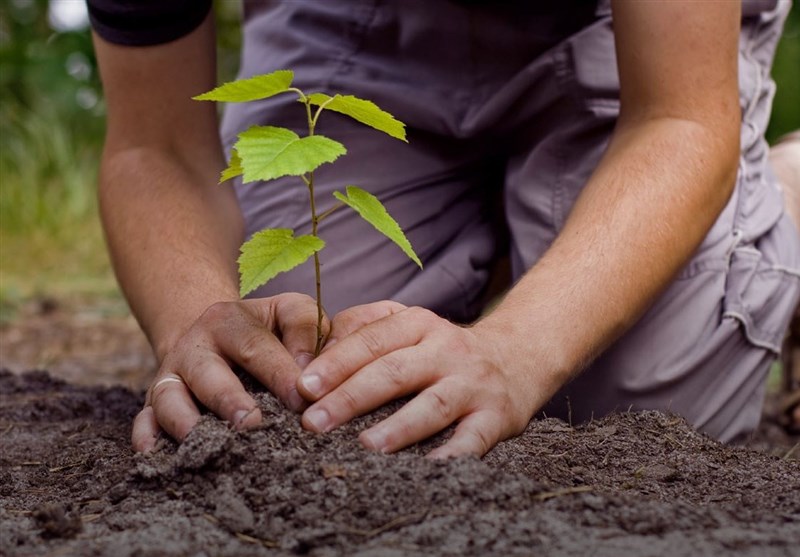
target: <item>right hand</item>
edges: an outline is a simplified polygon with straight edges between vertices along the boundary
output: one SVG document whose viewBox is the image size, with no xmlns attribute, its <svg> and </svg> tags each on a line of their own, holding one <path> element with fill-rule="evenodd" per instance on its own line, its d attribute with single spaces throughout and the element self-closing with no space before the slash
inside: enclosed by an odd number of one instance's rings
<svg viewBox="0 0 800 557">
<path fill-rule="evenodd" d="M 194 323 L 165 356 L 147 393 L 145 405 L 133 422 L 132 443 L 137 453 L 152 450 L 162 430 L 181 442 L 201 417 L 195 399 L 214 413 L 238 429 L 253 427 L 261 423 L 261 415 L 255 401 L 245 390 L 231 368 L 232 363 L 240 366 L 252 375 L 294 411 L 301 411 L 307 405 L 296 389 L 296 382 L 301 370 L 312 360 L 316 341 L 317 307 L 312 297 L 295 293 L 285 293 L 273 297 L 233 302 L 219 302 L 209 307 Z M 323 321 L 323 331 L 326 335 L 330 326 L 326 317 Z"/>
</svg>

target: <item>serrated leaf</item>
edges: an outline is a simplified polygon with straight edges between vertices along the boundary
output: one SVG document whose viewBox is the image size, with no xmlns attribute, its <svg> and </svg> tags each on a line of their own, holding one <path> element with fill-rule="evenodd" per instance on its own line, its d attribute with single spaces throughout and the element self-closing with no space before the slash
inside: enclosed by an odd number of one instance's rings
<svg viewBox="0 0 800 557">
<path fill-rule="evenodd" d="M 240 276 L 240 296 L 244 296 L 270 280 L 280 273 L 288 271 L 301 264 L 314 254 L 324 248 L 325 244 L 323 240 L 318 237 L 310 235 L 295 237 L 292 229 L 267 229 L 258 232 L 248 241 L 241 246 L 241 254 L 238 260 Z"/>
<path fill-rule="evenodd" d="M 229 162 L 227 168 L 222 171 L 219 183 L 222 183 L 228 180 L 236 177 L 242 175 L 243 171 L 241 164 L 241 160 L 236 149 L 231 149 L 231 157 Z"/>
<path fill-rule="evenodd" d="M 325 109 L 330 110 L 344 114 L 364 124 L 403 141 L 407 142 L 405 124 L 397 119 L 391 114 L 378 107 L 375 103 L 349 95 L 341 95 L 337 94 L 332 97 L 322 93 L 315 93 L 308 96 L 310 103 L 318 106 L 326 103 Z"/>
<path fill-rule="evenodd" d="M 299 176 L 312 171 L 324 163 L 332 162 L 345 153 L 346 149 L 342 144 L 326 137 L 318 135 L 300 138 L 294 131 L 283 128 L 268 126 L 254 126 L 239 135 L 239 141 L 234 145 L 242 162 L 244 182 L 273 179 L 288 175 Z"/>
<path fill-rule="evenodd" d="M 233 102 L 244 102 L 264 99 L 289 90 L 293 79 L 293 72 L 289 70 L 279 70 L 268 74 L 260 75 L 223 84 L 210 91 L 191 98 L 195 100 L 206 101 Z"/>
<path fill-rule="evenodd" d="M 352 208 L 365 220 L 400 247 L 405 254 L 421 268 L 422 264 L 399 225 L 391 216 L 381 202 L 375 196 L 356 186 L 346 186 L 346 196 L 337 191 L 333 193 L 334 197 Z"/>
</svg>

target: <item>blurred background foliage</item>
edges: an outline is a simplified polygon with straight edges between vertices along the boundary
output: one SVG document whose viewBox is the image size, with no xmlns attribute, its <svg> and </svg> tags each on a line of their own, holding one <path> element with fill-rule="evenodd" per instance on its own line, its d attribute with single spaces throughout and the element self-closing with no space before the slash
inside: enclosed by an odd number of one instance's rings
<svg viewBox="0 0 800 557">
<path fill-rule="evenodd" d="M 119 296 L 108 261 L 96 212 L 95 185 L 103 137 L 105 108 L 82 0 L 0 0 L 0 320 L 7 319 L 18 304 L 37 296 L 58 297 Z M 773 117 L 768 134 L 770 141 L 800 126 L 800 8 L 793 9 L 777 54 L 774 77 L 778 85 Z M 238 0 L 215 1 L 221 81 L 231 79 L 236 73 L 240 43 L 240 4 Z"/>
<path fill-rule="evenodd" d="M 120 296 L 110 266 L 97 214 L 96 179 L 104 132 L 105 107 L 83 0 L 0 0 L 0 322 L 10 319 L 18 306 L 33 298 L 79 299 Z M 223 0 L 214 5 L 218 22 L 219 78 L 227 80 L 234 78 L 237 69 L 240 43 L 240 4 L 238 0 Z"/>
</svg>

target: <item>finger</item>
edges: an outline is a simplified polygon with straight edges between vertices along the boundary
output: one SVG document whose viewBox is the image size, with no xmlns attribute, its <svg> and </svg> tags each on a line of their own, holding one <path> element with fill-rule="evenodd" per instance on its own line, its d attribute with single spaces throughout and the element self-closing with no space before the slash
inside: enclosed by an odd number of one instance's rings
<svg viewBox="0 0 800 557">
<path fill-rule="evenodd" d="M 362 327 L 349 335 L 342 338 L 313 361 L 301 374 L 297 385 L 301 395 L 309 400 L 318 400 L 340 385 L 360 369 L 386 355 L 394 351 L 415 345 L 420 342 L 431 323 L 431 318 L 440 319 L 429 311 L 418 308 L 408 308 Z"/>
<path fill-rule="evenodd" d="M 502 434 L 501 421 L 495 413 L 490 411 L 485 411 L 472 414 L 465 418 L 458 426 L 452 437 L 445 444 L 430 452 L 427 457 L 433 459 L 443 459 L 461 456 L 472 455 L 482 457 L 499 442 L 506 437 Z"/>
<path fill-rule="evenodd" d="M 294 359 L 273 333 L 252 315 L 240 313 L 217 326 L 213 332 L 213 336 L 217 351 L 246 370 L 286 404 L 291 410 L 300 411 L 305 405 L 305 400 L 297 393 L 296 382 L 300 369 Z"/>
<path fill-rule="evenodd" d="M 465 413 L 468 399 L 459 389 L 448 388 L 446 383 L 438 383 L 422 392 L 390 417 L 360 434 L 359 439 L 366 448 L 385 453 L 393 452 L 423 440 L 443 430 Z"/>
<path fill-rule="evenodd" d="M 287 293 L 273 298 L 273 318 L 283 344 L 300 369 L 304 369 L 314 357 L 317 342 L 319 310 L 315 300 L 309 296 L 297 293 Z M 331 329 L 329 321 L 323 310 L 321 326 L 322 339 L 326 339 Z"/>
<path fill-rule="evenodd" d="M 154 415 L 157 422 L 170 436 L 179 441 L 183 440 L 200 418 L 200 414 L 184 381 L 163 381 L 177 375 L 170 374 L 171 377 L 163 377 L 151 387 L 150 398 Z"/>
<path fill-rule="evenodd" d="M 402 311 L 408 308 L 402 304 L 392 301 L 387 300 L 378 302 L 351 307 L 340 312 L 333 318 L 331 326 L 331 332 L 325 347 L 331 346 L 341 338 L 347 336 L 366 325 L 398 312 Z"/>
<path fill-rule="evenodd" d="M 303 415 L 302 420 L 303 426 L 310 430 L 318 432 L 326 432 L 358 416 L 375 409 L 394 399 L 422 389 L 430 381 L 426 353 L 414 347 L 395 351 L 369 364 L 308 409 Z"/>
<path fill-rule="evenodd" d="M 161 430 L 155 417 L 152 407 L 148 405 L 144 407 L 134 419 L 131 437 L 132 446 L 136 452 L 149 452 L 153 450 L 159 434 Z"/>
<path fill-rule="evenodd" d="M 199 401 L 215 414 L 228 421 L 237 429 L 244 429 L 257 426 L 261 423 L 261 414 L 254 399 L 247 393 L 239 380 L 231 370 L 229 366 L 217 353 L 201 351 L 187 363 L 187 370 L 182 374 L 189 389 Z"/>
</svg>

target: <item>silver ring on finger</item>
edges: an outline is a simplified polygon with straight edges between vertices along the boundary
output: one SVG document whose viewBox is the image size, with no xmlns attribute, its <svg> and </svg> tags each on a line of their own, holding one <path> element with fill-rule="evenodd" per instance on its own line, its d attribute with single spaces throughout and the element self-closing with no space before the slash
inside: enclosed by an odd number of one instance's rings
<svg viewBox="0 0 800 557">
<path fill-rule="evenodd" d="M 151 392 L 154 392 L 157 388 L 163 384 L 167 383 L 174 382 L 185 384 L 184 380 L 179 376 L 173 373 L 169 373 L 154 384 L 151 388 Z"/>
</svg>

